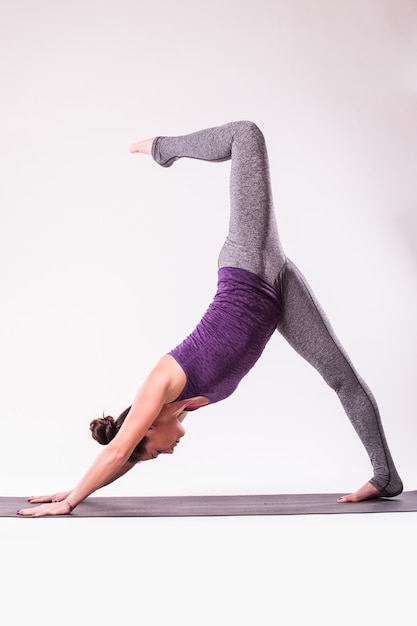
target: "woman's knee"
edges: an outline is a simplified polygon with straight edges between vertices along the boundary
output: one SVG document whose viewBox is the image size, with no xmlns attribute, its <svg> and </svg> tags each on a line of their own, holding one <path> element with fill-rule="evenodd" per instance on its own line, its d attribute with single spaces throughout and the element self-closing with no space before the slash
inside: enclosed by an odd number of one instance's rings
<svg viewBox="0 0 417 626">
<path fill-rule="evenodd" d="M 265 142 L 263 133 L 257 125 L 251 121 L 243 120 L 234 123 L 234 130 L 235 138 L 241 138 L 247 142 L 247 141 L 259 143 L 259 142 L 263 143 Z"/>
</svg>

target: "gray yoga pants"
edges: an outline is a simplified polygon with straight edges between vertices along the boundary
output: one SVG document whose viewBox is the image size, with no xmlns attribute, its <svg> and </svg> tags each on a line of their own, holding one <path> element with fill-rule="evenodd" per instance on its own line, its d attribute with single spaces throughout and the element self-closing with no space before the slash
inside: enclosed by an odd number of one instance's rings
<svg viewBox="0 0 417 626">
<path fill-rule="evenodd" d="M 295 350 L 319 372 L 326 382 L 337 394 L 370 459 L 374 474 L 370 481 L 383 496 L 394 496 L 401 492 L 403 486 L 392 459 L 384 433 L 377 405 L 370 390 L 358 374 L 336 336 L 329 322 L 302 273 L 286 256 L 279 239 L 272 196 L 267 152 L 263 134 L 253 122 L 240 121 L 178 137 L 158 137 L 153 141 L 152 156 L 158 164 L 168 167 L 181 157 L 220 162 L 231 160 L 230 191 L 230 219 L 228 235 L 219 256 L 219 267 L 231 266 L 245 269 L 258 275 L 279 291 L 282 299 L 282 312 L 277 322 L 277 329 Z"/>
</svg>

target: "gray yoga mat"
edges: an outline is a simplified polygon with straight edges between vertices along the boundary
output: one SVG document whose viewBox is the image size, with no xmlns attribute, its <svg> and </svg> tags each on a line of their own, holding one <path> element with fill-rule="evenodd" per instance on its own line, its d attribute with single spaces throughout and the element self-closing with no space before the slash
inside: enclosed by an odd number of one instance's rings
<svg viewBox="0 0 417 626">
<path fill-rule="evenodd" d="M 71 517 L 187 517 L 214 516 L 297 515 L 409 512 L 417 511 L 417 491 L 408 491 L 394 498 L 388 499 L 381 498 L 358 503 L 336 503 L 341 494 L 292 494 L 193 496 L 122 497 L 89 497 L 72 512 Z M 16 509 L 31 507 L 24 497 L 0 497 L 0 517 L 9 517 L 16 516 Z"/>
</svg>

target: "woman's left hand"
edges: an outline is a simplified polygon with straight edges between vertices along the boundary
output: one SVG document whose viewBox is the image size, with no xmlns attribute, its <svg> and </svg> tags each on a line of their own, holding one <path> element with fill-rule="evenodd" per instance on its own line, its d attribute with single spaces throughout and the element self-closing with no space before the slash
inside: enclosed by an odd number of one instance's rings
<svg viewBox="0 0 417 626">
<path fill-rule="evenodd" d="M 44 504 L 34 507 L 19 509 L 16 513 L 21 516 L 38 517 L 42 516 L 55 515 L 69 515 L 72 509 L 69 503 L 65 500 L 58 502 L 53 502 Z"/>
<path fill-rule="evenodd" d="M 31 496 L 28 500 L 31 504 L 37 504 L 53 502 L 59 502 L 64 500 L 70 495 L 71 491 L 60 492 L 48 495 L 35 496 Z"/>
</svg>

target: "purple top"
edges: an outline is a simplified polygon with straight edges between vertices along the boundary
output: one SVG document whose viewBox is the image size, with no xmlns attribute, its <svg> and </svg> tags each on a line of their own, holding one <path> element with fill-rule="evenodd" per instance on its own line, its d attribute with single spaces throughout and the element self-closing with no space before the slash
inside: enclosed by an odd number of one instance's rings
<svg viewBox="0 0 417 626">
<path fill-rule="evenodd" d="M 170 352 L 185 372 L 187 379 L 186 385 L 178 399 L 184 399 L 199 395 L 207 397 L 211 403 L 225 399 L 233 393 L 242 379 L 254 365 L 261 355 L 269 339 L 276 328 L 281 307 L 281 300 L 277 291 L 257 275 L 241 268 L 224 267 L 219 270 L 217 292 L 213 300 L 202 319 L 191 334 L 180 344 Z"/>
</svg>

